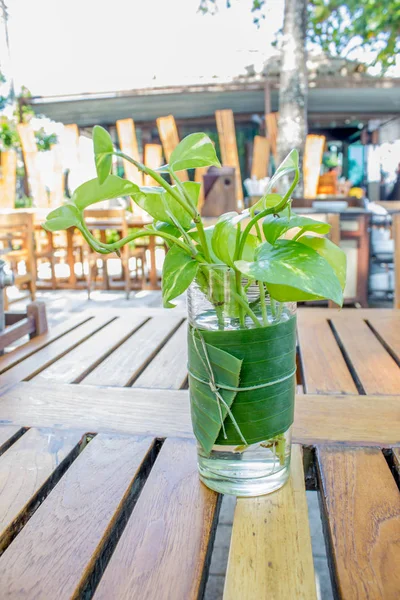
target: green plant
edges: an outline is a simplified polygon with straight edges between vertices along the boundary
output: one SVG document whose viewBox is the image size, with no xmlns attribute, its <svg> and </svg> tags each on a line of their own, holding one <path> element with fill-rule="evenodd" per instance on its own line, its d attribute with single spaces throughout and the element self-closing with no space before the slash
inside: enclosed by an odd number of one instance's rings
<svg viewBox="0 0 400 600">
<path fill-rule="evenodd" d="M 7 150 L 17 147 L 19 144 L 19 139 L 17 130 L 15 122 L 4 116 L 0 118 L 0 149 Z"/>
<path fill-rule="evenodd" d="M 35 131 L 35 136 L 37 147 L 39 151 L 46 151 L 50 150 L 52 145 L 56 144 L 58 140 L 57 135 L 54 133 L 47 134 L 42 126 L 39 130 Z"/>
<path fill-rule="evenodd" d="M 164 238 L 170 247 L 164 262 L 162 287 L 164 306 L 172 307 L 171 301 L 186 290 L 195 278 L 216 308 L 216 312 L 227 311 L 239 318 L 242 325 L 263 326 L 255 312 L 255 304 L 247 299 L 245 288 L 252 280 L 259 283 L 260 296 L 257 301 L 261 309 L 264 325 L 269 325 L 265 309 L 265 293 L 279 302 L 328 299 L 342 305 L 346 265 L 345 254 L 326 238 L 308 236 L 310 232 L 327 233 L 330 225 L 291 213 L 291 196 L 299 178 L 298 152 L 293 150 L 279 167 L 270 182 L 268 192 L 251 210 L 240 214 L 233 212 L 222 215 L 212 227 L 205 228 L 197 208 L 200 184 L 191 181 L 181 182 L 176 173 L 182 170 L 219 164 L 212 142 L 204 133 L 194 133 L 184 138 L 172 153 L 170 163 L 155 171 L 115 149 L 109 135 L 103 128 L 95 126 L 93 136 L 96 168 L 98 177 L 83 184 L 76 189 L 70 201 L 50 213 L 43 227 L 51 232 L 72 227 L 78 228 L 92 248 L 102 254 L 118 252 L 123 245 L 141 237 L 152 235 Z M 94 237 L 85 225 L 83 214 L 86 207 L 92 204 L 121 196 L 129 196 L 154 219 L 153 224 L 113 243 L 102 243 Z M 210 290 L 207 286 L 206 270 L 210 264 L 225 264 L 231 268 L 233 304 L 224 307 L 218 294 L 218 279 Z M 113 154 L 126 159 L 158 183 L 159 187 L 139 187 L 133 183 L 110 174 Z M 293 175 L 293 181 L 284 196 L 272 192 L 280 177 Z M 282 239 L 283 234 L 296 227 L 299 231 L 292 240 Z M 171 185 L 164 176 L 171 178 Z M 254 227 L 256 234 L 251 233 Z"/>
</svg>

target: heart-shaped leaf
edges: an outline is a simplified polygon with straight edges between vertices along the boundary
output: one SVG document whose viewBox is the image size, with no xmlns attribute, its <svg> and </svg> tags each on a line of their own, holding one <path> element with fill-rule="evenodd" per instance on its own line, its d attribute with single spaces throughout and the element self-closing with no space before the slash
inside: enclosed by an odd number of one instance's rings
<svg viewBox="0 0 400 600">
<path fill-rule="evenodd" d="M 175 200 L 173 196 L 160 187 L 141 187 L 138 193 L 132 195 L 132 199 L 144 210 L 157 221 L 169 223 L 175 225 L 174 219 L 180 223 L 183 228 L 187 230 L 192 227 L 192 216 Z M 190 196 L 194 201 L 196 197 L 196 192 L 198 197 L 199 187 L 193 182 L 184 182 L 183 185 Z M 173 186 L 174 190 L 177 187 Z"/>
<path fill-rule="evenodd" d="M 234 212 L 222 214 L 219 218 L 214 228 L 211 242 L 213 251 L 220 261 L 232 267 L 234 266 L 234 257 L 236 242 L 237 230 L 241 216 Z M 249 234 L 246 239 L 246 242 L 243 250 L 242 259 L 250 261 L 254 260 L 254 254 L 255 250 L 260 243 L 255 235 Z"/>
<path fill-rule="evenodd" d="M 169 302 L 184 292 L 192 282 L 196 275 L 199 263 L 183 250 L 177 246 L 173 246 L 167 253 L 165 257 L 162 274 L 162 286 L 163 304 L 165 308 L 173 308 L 175 305 Z"/>
<path fill-rule="evenodd" d="M 329 263 L 334 271 L 340 283 L 343 291 L 344 290 L 346 282 L 347 260 L 345 252 L 340 248 L 328 239 L 319 237 L 302 235 L 297 241 L 313 249 Z"/>
<path fill-rule="evenodd" d="M 185 137 L 172 152 L 169 165 L 161 167 L 158 171 L 168 171 L 168 167 L 174 171 L 179 171 L 194 168 L 210 166 L 221 166 L 216 154 L 214 145 L 209 137 L 203 133 L 194 133 Z"/>
<path fill-rule="evenodd" d="M 331 299 L 341 306 L 343 298 L 341 285 L 331 265 L 321 256 L 311 248 L 298 242 L 286 240 L 278 240 L 273 247 L 267 241 L 257 248 L 254 262 L 249 262 L 242 260 L 235 262 L 235 267 L 245 275 L 268 284 L 268 289 L 272 297 L 281 302 L 292 301 L 299 301 L 311 299 Z"/>
<path fill-rule="evenodd" d="M 295 228 L 300 228 L 306 231 L 312 231 L 324 235 L 328 233 L 330 229 L 330 224 L 299 215 L 293 215 L 290 217 L 276 217 L 272 215 L 268 215 L 263 222 L 263 230 L 266 240 L 272 244 L 274 244 L 276 240 L 289 230 Z"/>
<path fill-rule="evenodd" d="M 100 184 L 103 184 L 111 172 L 112 162 L 113 145 L 112 140 L 108 132 L 102 127 L 96 125 L 93 129 L 93 139 L 95 162 L 97 174 Z"/>
<path fill-rule="evenodd" d="M 292 173 L 299 174 L 299 157 L 297 149 L 293 149 L 286 157 L 276 170 L 273 176 L 268 183 L 266 191 L 263 197 L 252 208 L 252 210 L 262 210 L 269 207 L 267 203 L 269 198 L 271 195 L 271 191 L 277 183 L 280 178 L 288 175 Z"/>
<path fill-rule="evenodd" d="M 125 196 L 130 196 L 140 193 L 140 188 L 135 184 L 127 180 L 114 175 L 109 175 L 104 183 L 101 185 L 99 179 L 93 179 L 86 182 L 79 186 L 74 192 L 71 200 L 79 210 L 83 211 L 87 207 L 92 204 L 102 201 Z"/>
<path fill-rule="evenodd" d="M 77 208 L 72 203 L 68 203 L 59 207 L 52 211 L 47 215 L 45 223 L 42 225 L 45 230 L 52 232 L 68 229 L 68 228 L 79 225 L 81 217 Z"/>
</svg>

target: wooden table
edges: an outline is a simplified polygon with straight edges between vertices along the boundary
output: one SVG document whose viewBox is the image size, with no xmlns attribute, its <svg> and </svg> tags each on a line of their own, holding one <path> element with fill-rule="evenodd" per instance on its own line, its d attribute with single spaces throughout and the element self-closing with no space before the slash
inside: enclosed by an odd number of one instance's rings
<svg viewBox="0 0 400 600">
<path fill-rule="evenodd" d="M 186 373 L 186 327 L 183 313 L 147 309 L 80 314 L 0 359 L 0 547 L 0 598 L 80 598 L 88 595 L 97 599 L 162 599 L 184 600 L 202 597 L 221 498 L 198 482 L 195 447 L 191 431 Z M 396 599 L 400 597 L 400 496 L 397 484 L 400 462 L 400 311 L 301 309 L 298 314 L 299 392 L 296 403 L 291 480 L 282 490 L 264 497 L 237 500 L 224 595 L 225 600 L 264 598 L 291 600 L 316 598 L 305 488 L 319 490 L 332 576 L 338 599 Z"/>
</svg>

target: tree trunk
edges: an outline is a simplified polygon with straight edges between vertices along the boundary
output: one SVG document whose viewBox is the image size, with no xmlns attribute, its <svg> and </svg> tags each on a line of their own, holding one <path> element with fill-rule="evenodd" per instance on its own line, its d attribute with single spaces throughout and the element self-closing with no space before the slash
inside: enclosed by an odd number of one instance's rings
<svg viewBox="0 0 400 600">
<path fill-rule="evenodd" d="M 307 130 L 307 96 L 308 90 L 307 73 L 306 34 L 307 12 L 307 0 L 286 0 L 285 5 L 283 37 L 279 97 L 278 148 L 279 159 L 283 160 L 290 151 L 295 148 L 299 151 L 301 165 Z"/>
</svg>

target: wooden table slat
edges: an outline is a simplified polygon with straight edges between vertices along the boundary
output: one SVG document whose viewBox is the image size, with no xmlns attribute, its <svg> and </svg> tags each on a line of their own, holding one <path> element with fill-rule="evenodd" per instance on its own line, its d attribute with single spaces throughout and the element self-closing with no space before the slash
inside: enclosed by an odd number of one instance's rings
<svg viewBox="0 0 400 600">
<path fill-rule="evenodd" d="M 396 323 L 393 318 L 387 317 L 380 317 L 379 314 L 375 316 L 368 317 L 368 321 L 373 328 L 382 339 L 400 364 L 400 320 Z"/>
<path fill-rule="evenodd" d="M 11 386 L 20 381 L 31 378 L 71 350 L 87 339 L 94 333 L 112 321 L 114 317 L 108 316 L 97 316 L 84 323 L 36 352 L 18 364 L 3 373 L 0 379 L 0 394 Z"/>
<path fill-rule="evenodd" d="M 161 315 L 152 318 L 148 321 L 135 333 L 122 344 L 86 377 L 81 381 L 87 385 L 128 386 L 134 380 L 136 376 L 152 359 L 164 342 L 173 333 L 175 329 L 181 322 L 181 317 L 178 317 Z"/>
<path fill-rule="evenodd" d="M 65 431 L 46 429 L 30 429 L 7 450 L 0 458 L 0 551 L 8 542 L 13 526 L 17 520 L 23 517 L 38 495 L 55 471 L 77 446 L 82 438 L 82 432 L 76 431 Z"/>
<path fill-rule="evenodd" d="M 143 372 L 135 381 L 132 387 L 143 387 L 165 389 L 180 389 L 187 380 L 187 325 L 185 321 L 179 328 L 146 368 Z"/>
<path fill-rule="evenodd" d="M 52 327 L 45 333 L 33 338 L 26 343 L 18 347 L 12 351 L 0 357 L 0 373 L 3 373 L 7 369 L 19 363 L 30 355 L 44 347 L 90 319 L 92 318 L 92 315 L 80 315 L 78 316 L 72 316 L 65 321 Z"/>
<path fill-rule="evenodd" d="M 316 313 L 312 311 L 299 311 L 298 318 L 298 336 L 304 388 L 305 393 L 315 394 L 358 394 L 357 389 L 325 315 Z"/>
<path fill-rule="evenodd" d="M 131 516 L 94 595 L 94 600 L 108 600 L 115 597 L 119 600 L 165 598 L 177 600 L 193 600 L 201 597 L 201 590 L 204 584 L 204 569 L 213 535 L 218 509 L 218 495 L 204 486 L 198 479 L 195 443 L 191 441 L 167 439 L 162 448 Z"/>
<path fill-rule="evenodd" d="M 291 475 L 288 483 L 278 491 L 268 495 L 252 498 L 238 498 L 235 511 L 224 593 L 224 600 L 252 600 L 256 598 L 279 598 L 279 600 L 316 600 L 316 591 L 307 503 L 305 489 L 301 447 L 296 445 L 292 449 Z"/>
<path fill-rule="evenodd" d="M 21 432 L 21 428 L 19 426 L 11 425 L 0 426 L 0 454 L 5 451 L 15 436 L 17 436 L 18 432 Z"/>
<path fill-rule="evenodd" d="M 400 528 L 400 493 L 381 451 L 376 448 L 360 448 L 318 447 L 317 452 L 317 460 L 323 505 L 332 555 L 332 563 L 340 598 L 364 598 L 369 600 L 394 599 L 400 597 L 400 572 L 399 568 Z"/>
<path fill-rule="evenodd" d="M 106 326 L 95 333 L 87 340 L 62 357 L 57 361 L 36 375 L 32 380 L 36 381 L 66 383 L 71 383 L 76 382 L 82 379 L 111 353 L 116 349 L 141 325 L 146 321 L 145 317 L 141 317 L 134 314 L 121 318 L 117 318 Z"/>
<path fill-rule="evenodd" d="M 31 598 L 55 598 L 65 600 L 77 597 L 82 589 L 106 538 L 123 508 L 131 486 L 153 443 L 152 438 L 140 439 L 97 435 L 86 447 L 0 559 L 0 586 L 2 599 Z"/>
<path fill-rule="evenodd" d="M 333 317 L 332 322 L 366 394 L 398 394 L 400 389 L 400 369 L 394 360 L 381 344 L 363 319 L 350 317 L 344 318 Z"/>
</svg>

